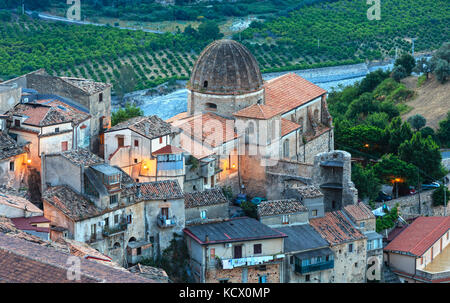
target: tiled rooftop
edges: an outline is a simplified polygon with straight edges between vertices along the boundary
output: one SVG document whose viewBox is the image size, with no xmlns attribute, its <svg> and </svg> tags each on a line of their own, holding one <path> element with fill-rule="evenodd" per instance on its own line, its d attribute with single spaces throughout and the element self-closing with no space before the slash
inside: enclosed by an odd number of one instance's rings
<svg viewBox="0 0 450 303">
<path fill-rule="evenodd" d="M 168 278 L 169 279 L 167 274 L 163 269 L 150 266 L 148 266 L 142 265 L 138 263 L 138 264 L 127 269 L 132 273 L 138 274 L 156 281 L 164 283 L 164 282 L 168 282 Z"/>
<path fill-rule="evenodd" d="M 259 204 L 257 210 L 259 217 L 276 215 L 283 214 L 302 212 L 306 212 L 307 208 L 300 202 L 294 199 L 287 199 L 285 200 L 278 200 L 264 201 Z"/>
<path fill-rule="evenodd" d="M 50 223 L 50 221 L 43 216 L 33 216 L 35 217 L 30 217 L 24 218 L 26 217 L 18 218 L 12 218 L 11 220 L 15 226 L 17 228 L 24 231 L 33 231 L 45 233 L 49 233 L 50 229 L 47 227 L 38 227 L 37 224 L 42 223 Z"/>
<path fill-rule="evenodd" d="M 184 152 L 185 151 L 175 146 L 169 145 L 167 145 L 158 150 L 153 152 L 152 155 L 156 155 L 173 154 L 179 154 Z"/>
<path fill-rule="evenodd" d="M 84 283 L 150 283 L 155 281 L 131 273 L 125 270 L 121 270 L 82 258 L 79 258 L 80 270 L 80 280 L 69 279 L 68 272 L 72 265 L 69 258 L 71 255 L 67 252 L 58 251 L 51 247 L 47 247 L 14 237 L 0 233 L 0 281 L 5 282 L 32 283 L 69 283 L 73 282 Z"/>
<path fill-rule="evenodd" d="M 365 236 L 352 225 L 352 223 L 347 220 L 344 215 L 341 211 L 335 211 L 333 212 L 327 212 L 324 217 L 310 219 L 310 224 L 314 227 L 316 231 L 320 233 L 323 238 L 332 246 L 365 238 Z"/>
<path fill-rule="evenodd" d="M 0 131 L 0 160 L 7 159 L 14 156 L 25 153 L 24 148 L 18 145 L 15 140 L 14 140 L 7 134 Z"/>
<path fill-rule="evenodd" d="M 171 125 L 155 115 L 152 116 L 144 117 L 143 116 L 131 118 L 114 126 L 110 128 L 107 132 L 111 132 L 124 129 L 130 129 L 141 135 L 146 137 L 152 139 L 175 133 L 177 131 Z"/>
<path fill-rule="evenodd" d="M 408 253 L 417 256 L 421 256 L 437 241 L 446 233 L 450 230 L 450 217 L 418 217 L 406 228 L 387 245 L 384 249 L 386 251 L 398 251 Z"/>
<path fill-rule="evenodd" d="M 371 210 L 364 204 L 364 203 L 360 202 L 354 205 L 348 205 L 344 207 L 344 210 L 350 217 L 354 222 L 361 220 L 375 219 L 375 217 Z"/>
<path fill-rule="evenodd" d="M 108 83 L 96 82 L 92 80 L 87 79 L 73 78 L 65 77 L 61 77 L 62 80 L 65 81 L 78 88 L 90 95 L 101 92 L 102 91 L 111 86 L 112 85 Z"/>
<path fill-rule="evenodd" d="M 200 192 L 185 193 L 185 208 L 192 208 L 202 206 L 206 206 L 220 204 L 229 202 L 220 189 L 208 189 Z"/>
<path fill-rule="evenodd" d="M 271 106 L 262 104 L 255 104 L 238 111 L 232 115 L 235 115 L 233 116 L 255 119 L 259 119 L 264 120 L 269 119 L 275 116 L 280 114 L 283 110 L 279 108 L 275 108 Z"/>
<path fill-rule="evenodd" d="M 11 117 L 13 115 L 27 117 L 22 123 L 28 124 L 33 126 L 37 126 L 41 127 L 70 122 L 74 120 L 74 117 L 65 113 L 61 110 L 51 106 L 43 105 L 36 103 L 22 103 L 17 105 L 7 114 Z"/>
<path fill-rule="evenodd" d="M 90 115 L 72 106 L 68 105 L 68 104 L 56 99 L 45 99 L 43 100 L 37 100 L 36 102 L 40 104 L 51 106 L 76 124 L 80 124 L 79 123 L 84 121 L 90 117 Z"/>
<path fill-rule="evenodd" d="M 80 166 L 89 166 L 102 163 L 104 162 L 104 160 L 86 149 L 80 148 L 76 150 L 68 150 L 60 153 L 60 155 L 68 160 L 74 164 Z"/>
<path fill-rule="evenodd" d="M 304 199 L 322 197 L 323 195 L 323 194 L 318 187 L 310 185 L 306 186 L 301 186 L 295 189 L 298 191 L 298 192 Z"/>
<path fill-rule="evenodd" d="M 183 192 L 177 180 L 165 180 L 163 181 L 159 181 L 140 183 L 136 185 L 141 189 L 137 192 L 140 192 L 140 196 L 138 196 L 138 199 L 147 200 L 153 200 L 176 199 L 180 199 L 184 198 Z"/>
<path fill-rule="evenodd" d="M 307 80 L 293 73 L 289 73 L 282 76 L 266 81 L 264 85 L 265 89 L 265 104 L 279 109 L 284 113 L 315 99 L 326 93 L 326 91 L 318 86 Z"/>
<path fill-rule="evenodd" d="M 3 193 L 0 189 L 0 204 L 7 206 L 16 208 L 24 210 L 26 209 L 29 213 L 30 212 L 37 214 L 41 214 L 44 212 L 36 206 L 25 198 L 23 197 L 13 195 L 8 193 Z"/>
<path fill-rule="evenodd" d="M 58 209 L 64 214 L 75 221 L 79 221 L 88 218 L 100 215 L 103 212 L 98 208 L 91 202 L 81 195 L 66 186 L 57 186 L 53 187 L 49 187 L 42 195 L 44 200 L 52 205 Z"/>
<path fill-rule="evenodd" d="M 282 118 L 281 121 L 281 135 L 282 137 L 292 132 L 301 128 L 302 127 L 298 124 L 286 119 Z"/>
</svg>

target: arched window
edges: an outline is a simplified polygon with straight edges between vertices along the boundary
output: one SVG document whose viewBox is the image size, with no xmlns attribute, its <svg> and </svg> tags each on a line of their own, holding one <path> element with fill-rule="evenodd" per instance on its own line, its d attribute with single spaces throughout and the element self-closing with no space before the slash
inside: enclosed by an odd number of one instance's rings
<svg viewBox="0 0 450 303">
<path fill-rule="evenodd" d="M 283 157 L 285 158 L 289 158 L 289 139 L 286 139 L 283 144 Z"/>
<path fill-rule="evenodd" d="M 205 104 L 207 109 L 211 110 L 215 110 L 217 109 L 217 105 L 214 103 L 207 103 Z"/>
<path fill-rule="evenodd" d="M 116 242 L 113 247 L 115 249 L 120 248 L 120 243 L 118 242 Z"/>
</svg>

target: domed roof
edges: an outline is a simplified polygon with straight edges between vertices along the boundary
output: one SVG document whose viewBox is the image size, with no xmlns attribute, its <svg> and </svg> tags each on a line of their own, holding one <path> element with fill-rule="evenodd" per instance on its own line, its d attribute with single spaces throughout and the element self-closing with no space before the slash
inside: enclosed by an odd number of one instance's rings
<svg viewBox="0 0 450 303">
<path fill-rule="evenodd" d="M 262 76 L 257 62 L 253 56 L 247 48 L 238 42 L 231 40 L 217 40 L 207 46 L 200 55 L 193 69 L 188 88 L 194 91 L 213 94 L 241 94 L 256 91 L 262 88 L 263 84 Z"/>
</svg>

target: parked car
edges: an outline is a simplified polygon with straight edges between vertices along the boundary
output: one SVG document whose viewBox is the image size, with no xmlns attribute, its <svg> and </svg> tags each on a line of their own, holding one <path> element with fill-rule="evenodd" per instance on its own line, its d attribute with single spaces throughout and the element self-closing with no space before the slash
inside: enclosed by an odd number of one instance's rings
<svg viewBox="0 0 450 303">
<path fill-rule="evenodd" d="M 235 200 L 235 204 L 239 206 L 243 203 L 241 202 L 243 202 L 247 201 L 247 197 L 246 194 L 238 194 Z"/>
<path fill-rule="evenodd" d="M 383 202 L 392 200 L 392 196 L 389 195 L 382 191 L 381 190 L 378 194 L 377 198 L 374 200 L 377 202 Z"/>
<path fill-rule="evenodd" d="M 267 199 L 265 198 L 258 197 L 254 197 L 251 201 L 254 205 L 258 205 L 263 201 L 267 201 Z"/>
<path fill-rule="evenodd" d="M 423 184 L 421 185 L 423 190 L 426 190 L 438 188 L 440 187 L 440 184 L 437 182 L 433 182 L 428 184 Z"/>
</svg>

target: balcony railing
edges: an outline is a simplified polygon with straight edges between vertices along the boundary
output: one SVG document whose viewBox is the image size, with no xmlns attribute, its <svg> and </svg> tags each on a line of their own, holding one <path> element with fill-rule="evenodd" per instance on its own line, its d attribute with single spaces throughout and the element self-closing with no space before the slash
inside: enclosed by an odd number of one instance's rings
<svg viewBox="0 0 450 303">
<path fill-rule="evenodd" d="M 116 234 L 125 231 L 127 228 L 127 224 L 125 223 L 121 223 L 111 228 L 107 227 L 104 228 L 102 232 L 102 234 L 104 237 L 108 237 L 114 234 Z"/>
<path fill-rule="evenodd" d="M 158 227 L 163 228 L 169 228 L 175 226 L 177 222 L 175 216 L 168 218 L 166 218 L 166 216 L 159 215 L 157 218 L 157 223 Z"/>
<path fill-rule="evenodd" d="M 295 264 L 295 271 L 298 273 L 303 274 L 311 272 L 324 270 L 333 268 L 334 266 L 334 260 L 329 260 L 331 261 L 327 261 L 319 263 L 314 264 L 306 265 Z"/>
</svg>

